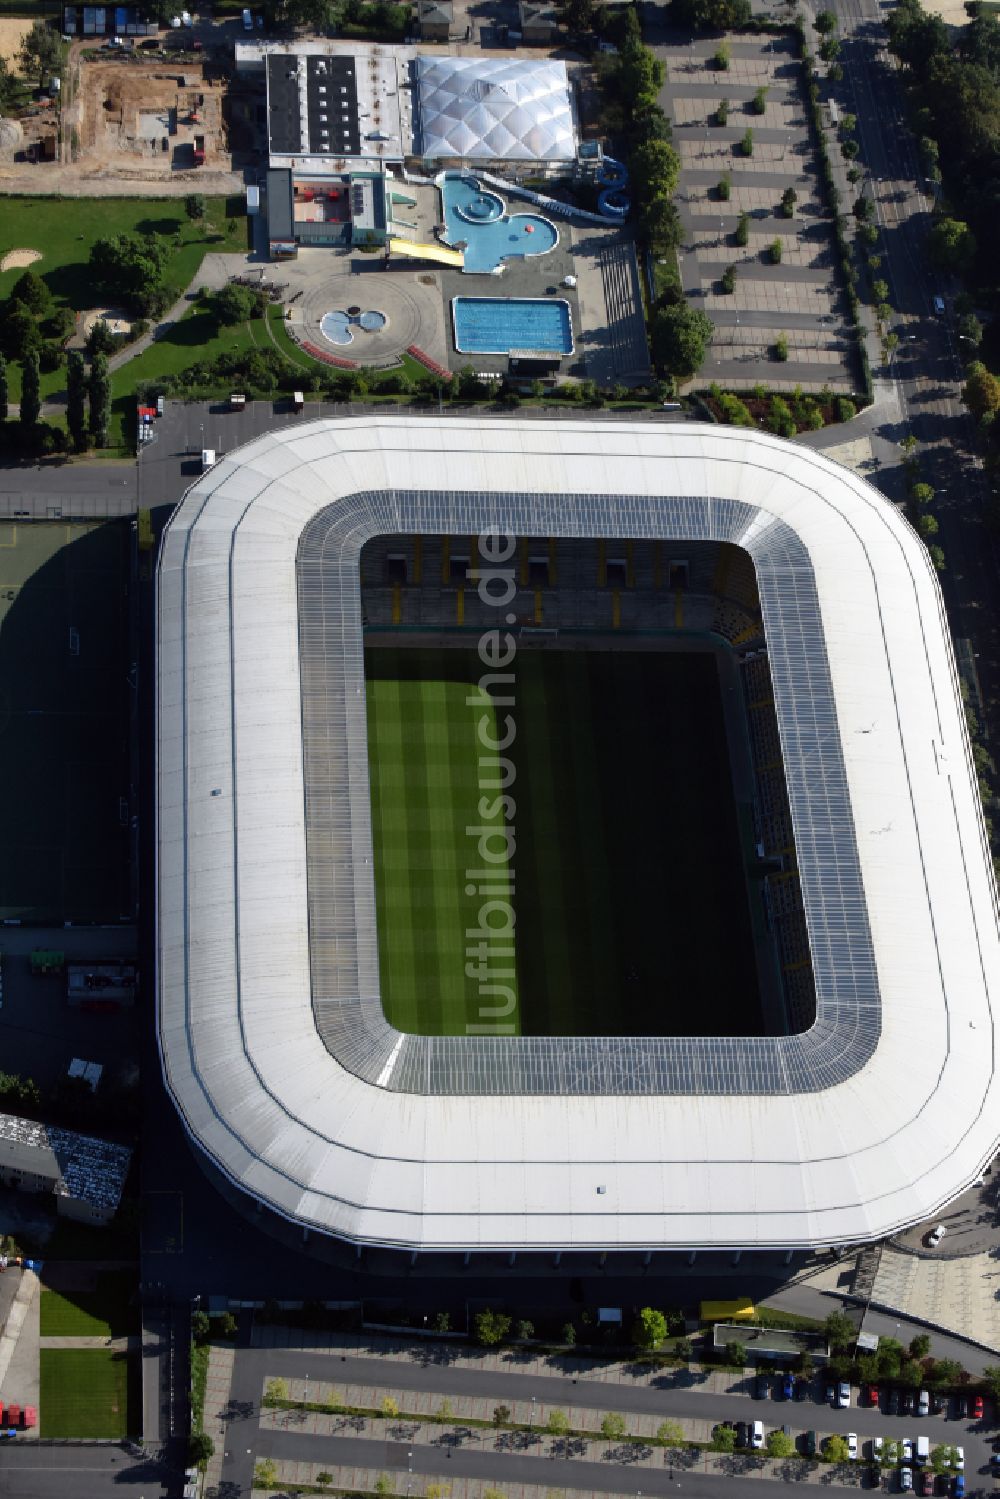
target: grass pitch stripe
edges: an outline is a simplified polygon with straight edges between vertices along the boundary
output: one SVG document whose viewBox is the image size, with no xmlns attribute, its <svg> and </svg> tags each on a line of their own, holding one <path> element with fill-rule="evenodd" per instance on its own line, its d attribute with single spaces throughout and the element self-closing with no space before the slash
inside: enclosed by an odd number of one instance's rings
<svg viewBox="0 0 1000 1499">
<path fill-rule="evenodd" d="M 413 924 L 409 893 L 409 850 L 405 787 L 402 713 L 400 703 L 400 682 L 378 678 L 367 683 L 370 779 L 376 878 L 376 906 L 381 994 L 387 1015 L 403 1030 L 415 1029 L 408 1021 L 415 1015 L 416 981 L 410 956 L 413 948 Z"/>
</svg>

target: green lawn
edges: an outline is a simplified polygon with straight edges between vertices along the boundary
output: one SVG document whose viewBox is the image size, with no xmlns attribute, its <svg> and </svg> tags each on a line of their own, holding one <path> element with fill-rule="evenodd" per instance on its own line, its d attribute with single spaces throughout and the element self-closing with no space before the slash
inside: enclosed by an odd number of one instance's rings
<svg viewBox="0 0 1000 1499">
<path fill-rule="evenodd" d="M 128 912 L 128 807 L 120 804 L 129 787 L 127 715 L 127 595 L 129 529 L 127 522 L 91 523 L 0 521 L 0 828 L 0 918 L 30 921 L 115 921 Z"/>
<path fill-rule="evenodd" d="M 95 1290 L 64 1293 L 43 1286 L 40 1307 L 40 1332 L 42 1336 L 115 1336 L 126 1335 L 134 1330 L 136 1318 L 130 1302 L 135 1286 L 135 1275 L 127 1271 L 102 1273 L 97 1278 Z"/>
<path fill-rule="evenodd" d="M 512 796 L 515 802 L 516 1028 L 524 1035 L 755 1034 L 760 1018 L 740 829 L 730 774 L 716 661 L 708 654 L 521 651 L 516 659 Z M 466 827 L 478 825 L 476 713 L 464 701 L 482 670 L 475 652 L 394 647 L 367 650 L 369 740 L 382 996 L 388 1018 L 402 1029 L 430 1034 L 463 1034 L 482 1019 L 478 978 L 465 975 L 465 932 L 475 926 L 481 897 L 465 895 L 466 869 L 482 865 Z"/>
<path fill-rule="evenodd" d="M 138 1406 L 135 1420 L 130 1421 L 130 1360 L 126 1354 L 103 1349 L 63 1350 L 42 1348 L 40 1354 L 39 1433 L 42 1438 L 120 1438 L 134 1433 L 138 1425 Z"/>
<path fill-rule="evenodd" d="M 199 222 L 187 219 L 182 199 L 134 199 L 38 198 L 6 196 L 0 222 L 0 257 L 13 248 L 35 249 L 43 256 L 31 268 L 44 279 L 57 301 L 79 312 L 97 305 L 88 267 L 89 252 L 96 239 L 123 232 L 149 233 L 180 238 L 167 269 L 166 286 L 173 301 L 196 274 L 206 252 L 244 251 L 248 239 L 242 198 L 206 198 L 206 217 Z M 65 368 L 42 375 L 41 387 L 43 398 L 65 387 Z M 0 274 L 0 299 L 5 299 L 23 270 L 15 269 Z M 18 401 L 20 391 L 20 366 L 9 364 L 10 401 Z"/>
</svg>

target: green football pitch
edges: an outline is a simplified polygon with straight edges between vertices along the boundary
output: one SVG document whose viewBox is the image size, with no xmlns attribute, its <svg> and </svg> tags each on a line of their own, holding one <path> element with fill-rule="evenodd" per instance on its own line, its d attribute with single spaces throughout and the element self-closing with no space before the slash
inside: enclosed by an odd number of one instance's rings
<svg viewBox="0 0 1000 1499">
<path fill-rule="evenodd" d="M 36 921 L 114 921 L 128 912 L 128 809 L 119 800 L 128 787 L 128 723 L 126 718 L 128 531 L 127 523 L 4 522 L 0 522 L 0 827 L 0 917 Z"/>
<path fill-rule="evenodd" d="M 503 1001 L 480 993 L 480 975 L 466 975 L 468 932 L 476 929 L 484 897 L 470 887 L 466 870 L 482 868 L 476 841 L 483 826 L 511 833 L 516 849 L 509 866 L 498 864 L 516 916 L 515 949 L 514 1010 L 502 1023 L 524 1035 L 759 1034 L 760 1012 L 738 813 L 732 788 L 716 663 L 710 654 L 522 650 L 516 658 L 513 707 L 498 706 L 481 729 L 484 740 L 504 735 L 507 712 L 514 722 L 512 808 L 489 806 L 500 793 L 480 787 L 480 759 L 488 755 L 476 738 L 483 710 L 467 703 L 483 670 L 475 651 L 394 647 L 369 648 L 366 658 L 369 747 L 382 1001 L 389 1019 L 402 1030 L 424 1034 L 463 1034 L 495 1018 L 483 1009 Z"/>
</svg>

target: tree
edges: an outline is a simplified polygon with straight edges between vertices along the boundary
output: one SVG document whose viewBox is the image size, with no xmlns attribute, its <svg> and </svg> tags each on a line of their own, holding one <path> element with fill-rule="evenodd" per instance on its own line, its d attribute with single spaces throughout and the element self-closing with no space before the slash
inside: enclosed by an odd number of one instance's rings
<svg viewBox="0 0 1000 1499">
<path fill-rule="evenodd" d="M 655 1349 L 667 1336 L 667 1320 L 661 1311 L 648 1307 L 641 1309 L 632 1329 L 632 1341 L 637 1347 L 645 1349 Z"/>
<path fill-rule="evenodd" d="M 838 23 L 837 18 L 834 12 L 824 9 L 818 13 L 815 19 L 814 24 L 816 31 L 823 35 L 827 35 L 837 30 Z"/>
<path fill-rule="evenodd" d="M 825 1461 L 832 1463 L 843 1463 L 849 1461 L 849 1450 L 846 1438 L 835 1434 L 827 1437 L 823 1444 L 822 1455 Z"/>
<path fill-rule="evenodd" d="M 828 1342 L 832 1348 L 841 1349 L 848 1347 L 854 1343 L 856 1338 L 856 1332 L 853 1321 L 843 1310 L 834 1310 L 825 1318 L 823 1330 Z"/>
<path fill-rule="evenodd" d="M 535 1331 L 534 1325 L 530 1320 L 522 1319 L 516 1323 L 515 1332 L 515 1336 L 518 1341 L 529 1341 L 534 1337 Z"/>
<path fill-rule="evenodd" d="M 82 354 L 77 349 L 69 352 L 67 363 L 67 424 L 75 451 L 83 452 L 87 444 L 86 419 L 86 375 Z"/>
<path fill-rule="evenodd" d="M 511 1418 L 511 1410 L 506 1404 L 500 1404 L 494 1407 L 493 1414 L 493 1424 L 498 1429 L 509 1422 Z"/>
<path fill-rule="evenodd" d="M 677 1359 L 686 1362 L 690 1362 L 693 1356 L 693 1345 L 690 1339 L 686 1338 L 679 1338 L 674 1345 L 674 1354 Z"/>
<path fill-rule="evenodd" d="M 928 554 L 933 565 L 938 572 L 944 572 L 946 569 L 946 562 L 945 555 L 941 547 L 935 544 L 928 545 Z"/>
<path fill-rule="evenodd" d="M 957 1455 L 954 1446 L 943 1444 L 934 1447 L 930 1453 L 930 1463 L 933 1470 L 936 1474 L 944 1473 L 955 1466 Z"/>
<path fill-rule="evenodd" d="M 642 143 L 632 154 L 630 161 L 632 179 L 635 190 L 657 196 L 672 197 L 677 184 L 680 167 L 680 157 L 672 145 L 663 140 L 650 140 Z"/>
<path fill-rule="evenodd" d="M 324 1470 L 316 1473 L 316 1481 L 318 1485 L 325 1486 L 331 1483 L 333 1476 L 329 1471 Z M 376 1493 L 392 1493 L 391 1485 L 388 1489 L 379 1489 L 379 1482 L 385 1480 L 385 1475 L 380 1475 L 375 1482 L 375 1489 Z"/>
<path fill-rule="evenodd" d="M 721 1424 L 715 1427 L 712 1434 L 711 1449 L 717 1452 L 730 1453 L 735 1452 L 737 1432 L 734 1426 Z"/>
<path fill-rule="evenodd" d="M 206 209 L 205 198 L 202 194 L 193 193 L 185 196 L 185 210 L 188 218 L 193 221 L 204 219 Z"/>
<path fill-rule="evenodd" d="M 608 1442 L 619 1441 L 625 1436 L 626 1424 L 623 1416 L 617 1413 L 607 1413 L 602 1420 L 600 1429 L 602 1435 Z"/>
<path fill-rule="evenodd" d="M 23 431 L 32 431 L 38 422 L 41 407 L 39 362 L 37 353 L 31 352 L 22 363 L 22 384 L 20 406 L 20 423 Z"/>
<path fill-rule="evenodd" d="M 16 82 L 10 71 L 6 58 L 0 58 L 0 115 L 6 114 L 14 102 L 16 94 Z"/>
<path fill-rule="evenodd" d="M 93 363 L 90 367 L 90 381 L 88 381 L 88 394 L 90 394 L 90 434 L 94 441 L 94 447 L 105 448 L 108 443 L 108 428 L 111 424 L 111 376 L 108 371 L 108 354 L 94 354 Z"/>
<path fill-rule="evenodd" d="M 909 1352 L 912 1358 L 918 1360 L 923 1360 L 928 1356 L 931 1346 L 931 1340 L 929 1336 L 925 1334 L 917 1334 L 911 1341 L 909 1345 Z"/>
<path fill-rule="evenodd" d="M 193 1465 L 200 1465 L 207 1462 L 214 1453 L 214 1443 L 209 1435 L 202 1430 L 191 1434 L 188 1441 L 188 1460 Z"/>
<path fill-rule="evenodd" d="M 746 1363 L 746 1347 L 738 1341 L 732 1341 L 725 1345 L 724 1354 L 726 1363 L 738 1369 L 744 1368 Z"/>
<path fill-rule="evenodd" d="M 786 1458 L 792 1455 L 795 1450 L 794 1439 L 779 1428 L 775 1428 L 769 1432 L 766 1441 L 766 1450 L 769 1457 L 779 1459 Z"/>
<path fill-rule="evenodd" d="M 275 1377 L 266 1382 L 263 1404 L 269 1407 L 288 1401 L 289 1397 L 288 1381 L 281 1377 Z"/>
<path fill-rule="evenodd" d="M 766 86 L 762 86 L 756 90 L 752 103 L 752 112 L 758 115 L 764 115 L 766 111 L 768 90 Z"/>
<path fill-rule="evenodd" d="M 750 217 L 749 213 L 744 211 L 739 215 L 736 229 L 734 233 L 734 241 L 737 246 L 744 247 L 748 244 L 749 234 Z"/>
<path fill-rule="evenodd" d="M 731 194 L 731 179 L 728 175 L 724 175 L 719 181 L 717 185 L 717 192 L 718 198 L 722 201 L 729 201 Z"/>
<path fill-rule="evenodd" d="M 839 54 L 840 48 L 840 41 L 834 36 L 830 35 L 823 38 L 819 48 L 819 55 L 824 62 L 831 64 L 835 62 Z"/>
<path fill-rule="evenodd" d="M 444 1310 L 435 1314 L 433 1325 L 436 1332 L 441 1333 L 446 1333 L 450 1331 L 451 1327 L 451 1321 L 449 1313 Z"/>
<path fill-rule="evenodd" d="M 1000 1367 L 994 1366 L 986 1366 L 983 1370 L 983 1378 L 990 1396 L 996 1402 L 1000 1401 Z"/>
<path fill-rule="evenodd" d="M 967 272 L 975 258 L 977 247 L 975 238 L 966 222 L 944 217 L 932 227 L 928 240 L 928 254 L 932 264 L 939 270 L 952 271 L 962 274 Z"/>
<path fill-rule="evenodd" d="M 30 352 L 38 352 L 43 341 L 37 320 L 27 307 L 18 302 L 8 301 L 0 310 L 0 344 L 6 357 L 22 361 Z"/>
<path fill-rule="evenodd" d="M 962 399 L 974 417 L 982 423 L 992 421 L 1000 407 L 1000 381 L 980 362 L 976 361 L 968 366 L 966 382 L 962 390 Z"/>
<path fill-rule="evenodd" d="M 713 325 L 708 315 L 685 301 L 672 306 L 659 308 L 654 315 L 652 330 L 652 348 L 654 360 L 659 368 L 682 377 L 693 375 L 701 365 L 713 333 Z"/>
<path fill-rule="evenodd" d="M 958 1383 L 965 1372 L 960 1362 L 953 1359 L 939 1359 L 934 1361 L 927 1376 L 935 1383 L 950 1385 Z M 931 489 L 930 485 L 924 486 L 914 486 L 913 496 L 917 500 L 917 487 Z M 927 503 L 933 498 L 934 492 L 932 489 L 928 501 L 918 501 L 918 503 Z"/>
<path fill-rule="evenodd" d="M 194 1342 L 199 1345 L 206 1343 L 210 1337 L 211 1323 L 207 1313 L 199 1309 L 191 1315 L 191 1335 Z"/>
<path fill-rule="evenodd" d="M 435 1420 L 442 1423 L 453 1421 L 455 1417 L 454 1409 L 451 1402 L 448 1398 L 444 1398 L 441 1402 L 435 1414 Z"/>
<path fill-rule="evenodd" d="M 797 195 L 793 187 L 789 187 L 783 192 L 781 200 L 781 215 L 789 219 L 794 217 L 795 207 L 797 200 Z"/>
<path fill-rule="evenodd" d="M 329 0 L 287 0 L 284 15 L 291 25 L 322 33 L 328 28 L 331 18 L 331 8 Z"/>
<path fill-rule="evenodd" d="M 120 234 L 98 239 L 91 248 L 89 263 L 94 279 L 102 291 L 119 302 L 124 301 L 143 315 L 153 315 L 165 305 L 164 276 L 172 254 L 172 247 L 163 240 L 152 235 Z"/>
<path fill-rule="evenodd" d="M 680 28 L 698 31 L 727 31 L 744 29 L 751 19 L 751 8 L 749 0 L 672 0 L 668 8 L 671 21 Z"/>
<path fill-rule="evenodd" d="M 721 71 L 728 71 L 730 66 L 731 52 L 729 45 L 725 42 L 721 42 L 718 46 L 712 58 L 712 63 L 715 69 Z"/>
<path fill-rule="evenodd" d="M 569 1420 L 565 1412 L 560 1409 L 552 1409 L 549 1414 L 545 1430 L 554 1437 L 564 1437 L 570 1430 Z"/>
<path fill-rule="evenodd" d="M 476 1340 L 484 1346 L 497 1346 L 507 1338 L 511 1327 L 511 1317 L 488 1308 L 476 1313 L 474 1320 L 474 1329 Z"/>
<path fill-rule="evenodd" d="M 888 1438 L 883 1441 L 882 1460 L 882 1467 L 895 1467 L 899 1462 L 902 1455 L 901 1440 Z"/>
<path fill-rule="evenodd" d="M 720 290 L 725 294 L 730 294 L 734 293 L 737 274 L 735 265 L 729 265 L 724 272 L 720 280 Z"/>
<path fill-rule="evenodd" d="M 60 72 L 62 60 L 62 49 L 59 37 L 44 21 L 36 21 L 21 43 L 19 55 L 20 64 L 25 75 L 37 78 L 40 88 L 47 78 Z"/>
<path fill-rule="evenodd" d="M 783 240 L 779 237 L 774 240 L 769 247 L 769 255 L 772 264 L 780 264 L 783 256 Z"/>
<path fill-rule="evenodd" d="M 51 313 L 53 302 L 52 296 L 45 282 L 31 269 L 24 271 L 15 283 L 10 292 L 10 300 L 25 306 L 35 317 L 42 319 Z"/>
<path fill-rule="evenodd" d="M 399 1407 L 397 1401 L 392 1397 L 387 1395 L 382 1398 L 380 1409 L 380 1413 L 383 1418 L 388 1419 L 393 1419 L 399 1416 Z"/>
<path fill-rule="evenodd" d="M 275 1460 L 268 1458 L 263 1458 L 256 1462 L 254 1473 L 254 1485 L 264 1488 L 269 1488 L 277 1482 L 277 1466 Z"/>
<path fill-rule="evenodd" d="M 686 1439 L 683 1428 L 677 1420 L 666 1420 L 659 1424 L 656 1433 L 656 1437 L 659 1443 L 665 1447 L 674 1448 L 685 1445 Z"/>
<path fill-rule="evenodd" d="M 576 1342 L 576 1328 L 572 1322 L 569 1322 L 563 1326 L 561 1334 L 563 1343 L 569 1346 L 573 1346 Z"/>
<path fill-rule="evenodd" d="M 656 103 L 657 95 L 664 82 L 665 70 L 663 62 L 649 48 L 637 39 L 621 47 L 617 72 L 617 84 L 622 98 L 628 101 L 632 109 L 647 107 Z"/>
<path fill-rule="evenodd" d="M 566 0 L 561 9 L 562 18 L 570 31 L 576 33 L 586 33 L 592 29 L 596 13 L 596 7 L 595 0 Z"/>
<path fill-rule="evenodd" d="M 774 353 L 775 357 L 778 362 L 787 362 L 789 354 L 789 348 L 787 336 L 783 333 L 780 333 L 775 341 L 774 348 Z"/>
<path fill-rule="evenodd" d="M 384 1496 L 390 1495 L 394 1493 L 394 1480 L 387 1474 L 382 1473 L 376 1478 L 374 1487 L 377 1495 Z M 317 1481 L 322 1482 L 332 1482 L 331 1475 L 317 1474 Z"/>
<path fill-rule="evenodd" d="M 713 120 L 715 125 L 719 127 L 724 127 L 727 123 L 730 107 L 729 100 L 725 98 L 721 100 L 714 113 Z"/>
<path fill-rule="evenodd" d="M 802 1350 L 798 1356 L 796 1363 L 797 1371 L 805 1378 L 811 1377 L 814 1367 L 814 1362 L 812 1353 L 806 1348 Z"/>
<path fill-rule="evenodd" d="M 748 127 L 741 141 L 740 146 L 741 154 L 745 157 L 752 157 L 754 148 L 754 140 L 752 128 Z"/>
<path fill-rule="evenodd" d="M 233 1314 L 227 1311 L 217 1318 L 219 1335 L 223 1338 L 230 1340 L 236 1337 L 238 1329 L 237 1320 Z M 110 383 L 108 393 L 108 409 L 105 421 L 105 430 L 110 422 Z M 106 445 L 102 442 L 101 446 Z"/>
<path fill-rule="evenodd" d="M 9 389 L 6 358 L 0 353 L 0 424 L 8 419 L 9 399 Z"/>
<path fill-rule="evenodd" d="M 959 339 L 969 344 L 975 349 L 979 347 L 983 336 L 983 327 L 979 320 L 974 313 L 968 312 L 959 317 L 956 324 L 956 329 Z"/>
<path fill-rule="evenodd" d="M 219 322 L 228 326 L 234 326 L 249 319 L 254 316 L 257 308 L 257 294 L 253 289 L 230 283 L 213 293 L 210 303 L 212 312 Z"/>
</svg>

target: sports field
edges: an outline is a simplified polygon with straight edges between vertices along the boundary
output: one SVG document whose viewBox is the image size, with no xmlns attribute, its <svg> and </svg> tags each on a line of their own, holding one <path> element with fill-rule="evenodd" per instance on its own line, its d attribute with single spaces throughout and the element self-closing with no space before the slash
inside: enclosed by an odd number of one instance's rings
<svg viewBox="0 0 1000 1499">
<path fill-rule="evenodd" d="M 127 525 L 123 523 L 5 522 L 0 522 L 0 827 L 0 917 L 36 921 L 113 921 L 128 913 L 128 808 L 119 801 L 128 790 Z"/>
<path fill-rule="evenodd" d="M 502 810 L 517 845 L 510 872 L 516 923 L 516 1002 L 509 1023 L 523 1035 L 757 1034 L 761 1020 L 739 829 L 730 775 L 716 663 L 709 654 L 520 651 L 515 664 L 514 707 L 498 707 L 501 735 L 508 710 L 514 721 L 512 807 Z M 482 896 L 468 893 L 467 869 L 482 867 L 470 829 L 485 825 L 481 796 L 498 826 L 502 812 L 488 804 L 500 793 L 479 787 L 478 713 L 465 702 L 482 669 L 475 652 L 387 647 L 367 651 L 369 731 L 382 996 L 388 1017 L 403 1030 L 427 1034 L 464 1034 L 483 1019 L 479 975 L 466 975 L 465 933 L 476 926 Z"/>
</svg>

